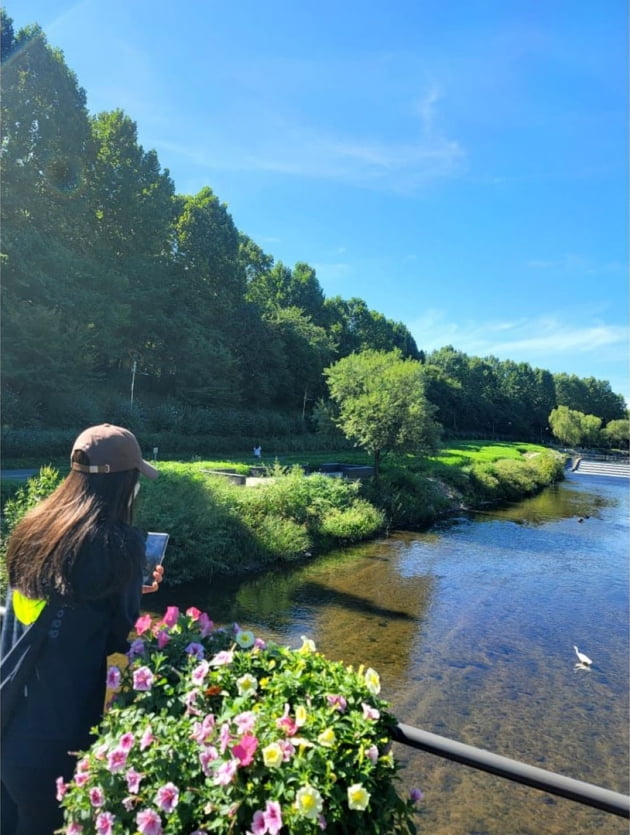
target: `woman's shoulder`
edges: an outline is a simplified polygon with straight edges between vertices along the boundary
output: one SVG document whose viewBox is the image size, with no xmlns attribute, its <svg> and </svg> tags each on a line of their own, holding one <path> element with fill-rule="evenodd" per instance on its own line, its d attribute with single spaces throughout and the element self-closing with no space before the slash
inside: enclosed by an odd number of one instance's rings
<svg viewBox="0 0 630 835">
<path fill-rule="evenodd" d="M 127 550 L 134 551 L 138 551 L 144 554 L 146 536 L 142 530 L 134 526 L 123 523 L 118 523 L 112 526 L 111 536 L 113 544 L 120 544 L 125 546 Z"/>
<path fill-rule="evenodd" d="M 121 575 L 134 576 L 140 569 L 134 567 L 143 565 L 145 536 L 140 529 L 126 524 L 115 524 L 94 533 L 84 544 L 80 556 L 75 565 L 74 580 L 80 596 L 100 596 L 103 590 L 120 586 Z"/>
</svg>

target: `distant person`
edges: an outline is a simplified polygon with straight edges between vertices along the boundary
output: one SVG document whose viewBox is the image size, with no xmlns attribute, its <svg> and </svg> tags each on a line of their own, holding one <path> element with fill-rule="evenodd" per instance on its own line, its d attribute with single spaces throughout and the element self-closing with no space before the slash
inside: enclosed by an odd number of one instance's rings
<svg viewBox="0 0 630 835">
<path fill-rule="evenodd" d="M 101 720 L 106 688 L 106 656 L 128 650 L 127 638 L 139 614 L 141 593 L 156 591 L 162 578 L 161 565 L 153 574 L 152 586 L 143 586 L 145 548 L 143 532 L 132 526 L 133 503 L 138 491 L 140 473 L 153 480 L 159 472 L 143 459 L 135 435 L 121 427 L 105 424 L 88 428 L 80 434 L 72 448 L 70 473 L 51 495 L 29 511 L 16 526 L 8 542 L 6 562 L 9 588 L 1 638 L 2 676 L 1 835 L 49 835 L 64 825 L 57 795 L 57 778 L 71 779 L 76 759 L 69 753 L 88 748 L 93 740 L 89 730 Z"/>
<path fill-rule="evenodd" d="M 253 452 L 254 458 L 260 461 L 262 456 L 262 448 L 259 444 L 255 446 L 254 445 Z"/>
</svg>

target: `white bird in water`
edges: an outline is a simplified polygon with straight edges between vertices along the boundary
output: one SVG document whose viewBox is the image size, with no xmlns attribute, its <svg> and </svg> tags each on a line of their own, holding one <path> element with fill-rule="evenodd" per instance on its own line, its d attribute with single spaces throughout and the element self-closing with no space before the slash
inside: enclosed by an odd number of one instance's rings
<svg viewBox="0 0 630 835">
<path fill-rule="evenodd" d="M 590 657 L 583 653 L 579 651 L 578 647 L 574 645 L 574 649 L 578 658 L 578 662 L 575 666 L 583 669 L 587 669 L 592 665 L 592 661 Z"/>
</svg>

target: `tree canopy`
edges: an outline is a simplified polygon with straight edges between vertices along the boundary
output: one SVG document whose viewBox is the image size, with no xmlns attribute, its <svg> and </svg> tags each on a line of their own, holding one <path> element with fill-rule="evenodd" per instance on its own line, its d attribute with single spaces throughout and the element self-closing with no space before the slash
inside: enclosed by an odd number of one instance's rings
<svg viewBox="0 0 630 835">
<path fill-rule="evenodd" d="M 402 396 L 402 378 L 414 386 L 424 414 L 439 421 L 447 433 L 521 437 L 540 441 L 549 436 L 549 413 L 559 406 L 601 419 L 603 426 L 628 419 L 624 400 L 604 381 L 561 374 L 494 357 L 471 357 L 449 345 L 426 354 L 403 323 L 390 320 L 359 298 L 326 297 L 315 268 L 301 260 L 290 266 L 274 258 L 237 226 L 229 210 L 208 185 L 194 195 L 179 195 L 168 171 L 161 167 L 157 152 L 141 147 L 136 122 L 121 110 L 90 115 L 86 95 L 61 52 L 50 45 L 38 25 L 15 32 L 11 19 L 2 11 L 2 48 L 0 153 L 3 293 L 1 316 L 3 420 L 8 427 L 59 426 L 113 415 L 127 401 L 132 367 L 138 372 L 134 409 L 182 409 L 253 408 L 293 412 L 301 415 L 300 427 L 308 428 L 315 403 L 328 395 L 324 370 L 354 356 L 398 358 L 391 368 L 372 368 L 385 376 L 390 397 Z M 404 441 L 413 420 L 382 441 L 379 450 Z"/>
<path fill-rule="evenodd" d="M 429 451 L 435 449 L 440 435 L 440 428 L 434 417 L 436 409 L 426 398 L 422 365 L 418 361 L 403 357 L 399 350 L 384 352 L 369 349 L 343 358 L 325 370 L 331 398 L 339 409 L 335 421 L 349 439 L 374 456 L 375 472 L 377 476 L 382 453 L 389 451 Z"/>
</svg>

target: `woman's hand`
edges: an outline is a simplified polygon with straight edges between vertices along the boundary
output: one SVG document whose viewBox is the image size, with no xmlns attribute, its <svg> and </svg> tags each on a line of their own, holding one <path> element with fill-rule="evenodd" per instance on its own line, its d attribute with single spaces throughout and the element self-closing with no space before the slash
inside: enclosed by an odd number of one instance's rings
<svg viewBox="0 0 630 835">
<path fill-rule="evenodd" d="M 143 585 L 142 589 L 142 593 L 145 594 L 155 592 L 158 590 L 159 586 L 163 579 L 163 575 L 164 571 L 163 566 L 160 564 L 158 564 L 153 572 L 153 583 L 150 585 Z"/>
</svg>

